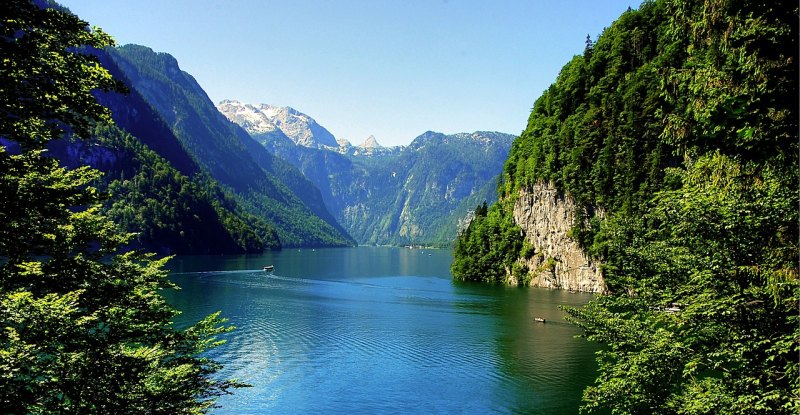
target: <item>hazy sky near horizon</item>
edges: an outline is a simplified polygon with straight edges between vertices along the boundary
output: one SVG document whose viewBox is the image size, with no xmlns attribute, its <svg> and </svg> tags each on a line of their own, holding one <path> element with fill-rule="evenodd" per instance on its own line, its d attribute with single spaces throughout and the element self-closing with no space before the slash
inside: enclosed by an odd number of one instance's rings
<svg viewBox="0 0 800 415">
<path fill-rule="evenodd" d="M 282 0 L 59 0 L 81 18 L 111 34 L 119 44 L 138 43 L 175 56 L 181 68 L 193 76 L 215 103 L 225 99 L 292 107 L 311 116 L 335 135 L 357 144 L 373 134 L 382 145 L 405 145 L 427 130 L 452 133 L 486 130 L 518 134 L 524 129 L 534 101 L 553 82 L 562 66 L 574 55 L 582 53 L 587 33 L 595 38 L 629 6 L 637 8 L 641 0 L 520 0 L 516 1 L 496 0 Z"/>
</svg>

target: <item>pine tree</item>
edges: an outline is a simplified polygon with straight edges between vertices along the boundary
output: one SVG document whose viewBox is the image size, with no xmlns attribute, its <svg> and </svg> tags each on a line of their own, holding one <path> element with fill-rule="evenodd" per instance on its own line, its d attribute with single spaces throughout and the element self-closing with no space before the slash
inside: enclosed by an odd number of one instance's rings
<svg viewBox="0 0 800 415">
<path fill-rule="evenodd" d="M 585 40 L 585 42 L 584 57 L 587 62 L 591 60 L 591 56 L 593 51 L 594 46 L 594 42 L 592 41 L 591 37 L 588 33 Z"/>
</svg>

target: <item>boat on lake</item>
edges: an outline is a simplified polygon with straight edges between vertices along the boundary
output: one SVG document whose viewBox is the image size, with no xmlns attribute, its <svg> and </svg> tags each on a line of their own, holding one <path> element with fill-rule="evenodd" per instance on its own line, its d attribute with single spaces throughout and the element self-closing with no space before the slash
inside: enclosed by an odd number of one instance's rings
<svg viewBox="0 0 800 415">
<path fill-rule="evenodd" d="M 535 316 L 534 321 L 544 323 L 546 322 L 545 318 L 540 317 L 536 317 Z"/>
<path fill-rule="evenodd" d="M 268 266 L 264 266 L 263 269 L 264 271 L 268 271 L 269 272 L 274 270 L 274 266 L 272 265 L 266 265 Z"/>
</svg>

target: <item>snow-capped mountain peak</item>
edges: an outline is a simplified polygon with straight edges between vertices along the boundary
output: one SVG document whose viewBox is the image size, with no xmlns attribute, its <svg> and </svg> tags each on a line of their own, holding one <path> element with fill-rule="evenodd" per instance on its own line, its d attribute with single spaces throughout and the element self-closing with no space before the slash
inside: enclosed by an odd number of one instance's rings
<svg viewBox="0 0 800 415">
<path fill-rule="evenodd" d="M 216 106 L 228 119 L 240 125 L 250 134 L 263 134 L 272 132 L 280 129 L 266 115 L 257 108 L 251 105 L 232 100 L 224 100 Z"/>
<path fill-rule="evenodd" d="M 313 148 L 338 148 L 339 146 L 334 136 L 326 129 L 320 125 L 311 117 L 291 107 L 282 107 L 265 104 L 261 104 L 257 106 L 242 103 L 232 100 L 224 100 L 218 106 L 219 110 L 231 120 L 241 125 L 252 134 L 258 134 L 272 131 L 279 129 L 297 145 Z"/>
</svg>

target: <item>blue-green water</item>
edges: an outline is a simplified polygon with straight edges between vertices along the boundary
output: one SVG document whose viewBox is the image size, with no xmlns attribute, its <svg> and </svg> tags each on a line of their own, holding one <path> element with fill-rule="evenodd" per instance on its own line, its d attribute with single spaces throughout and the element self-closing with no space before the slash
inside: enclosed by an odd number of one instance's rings
<svg viewBox="0 0 800 415">
<path fill-rule="evenodd" d="M 214 256 L 177 258 L 171 262 L 172 278 L 183 290 L 167 296 L 184 313 L 180 318 L 183 324 L 218 310 L 238 329 L 224 337 L 229 342 L 211 354 L 225 366 L 222 377 L 235 377 L 254 386 L 221 398 L 215 414 L 306 413 L 345 414 L 402 413 L 484 414 L 489 413 L 576 414 L 582 389 L 592 382 L 595 372 L 594 345 L 575 337 L 579 330 L 565 322 L 557 305 L 581 305 L 591 296 L 560 291 L 458 284 L 452 282 L 449 270 L 451 251 L 361 247 L 340 249 L 292 250 L 255 256 Z M 276 267 L 272 274 L 260 270 L 268 263 Z M 534 322 L 534 316 L 547 318 L 545 324 Z"/>
</svg>

